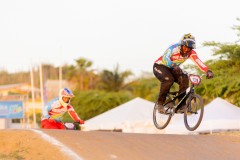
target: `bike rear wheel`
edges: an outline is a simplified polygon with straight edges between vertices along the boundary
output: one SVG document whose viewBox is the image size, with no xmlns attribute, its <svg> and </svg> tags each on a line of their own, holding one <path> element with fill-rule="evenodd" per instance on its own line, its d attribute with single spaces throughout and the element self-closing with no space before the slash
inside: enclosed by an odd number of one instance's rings
<svg viewBox="0 0 240 160">
<path fill-rule="evenodd" d="M 196 94 L 195 94 L 191 96 L 190 95 L 188 102 L 188 107 L 184 114 L 184 123 L 186 127 L 189 131 L 193 131 L 197 129 L 201 122 L 203 117 L 204 112 L 204 108 L 203 101 L 200 95 Z"/>
<path fill-rule="evenodd" d="M 168 112 L 164 114 L 158 112 L 158 105 L 156 102 L 153 110 L 153 120 L 154 124 L 157 129 L 164 129 L 169 123 L 171 119 L 172 115 L 171 110 L 172 108 L 169 107 L 170 103 L 168 106 L 168 103 L 165 107 L 164 105 L 166 111 Z"/>
</svg>

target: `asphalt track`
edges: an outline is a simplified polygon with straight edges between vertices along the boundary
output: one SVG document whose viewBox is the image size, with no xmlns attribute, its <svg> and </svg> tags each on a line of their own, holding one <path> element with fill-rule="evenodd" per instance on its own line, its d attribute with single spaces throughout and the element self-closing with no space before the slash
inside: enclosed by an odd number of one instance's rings
<svg viewBox="0 0 240 160">
<path fill-rule="evenodd" d="M 84 131 L 74 131 L 44 130 L 40 131 L 52 137 L 53 137 L 71 150 L 85 160 L 240 160 L 240 136 L 201 135 L 176 135 L 154 134 L 147 134 L 125 133 L 116 132 L 94 131 L 82 132 Z"/>
</svg>

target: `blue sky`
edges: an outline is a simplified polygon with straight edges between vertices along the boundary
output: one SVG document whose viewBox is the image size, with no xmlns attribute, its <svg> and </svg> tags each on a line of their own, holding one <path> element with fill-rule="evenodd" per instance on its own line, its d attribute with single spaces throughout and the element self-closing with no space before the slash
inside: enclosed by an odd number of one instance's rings
<svg viewBox="0 0 240 160">
<path fill-rule="evenodd" d="M 187 33 L 191 33 L 196 37 L 197 45 L 196 50 L 201 60 L 205 61 L 211 58 L 211 52 L 210 48 L 202 48 L 201 43 L 205 41 L 232 42 L 237 41 L 236 31 L 232 30 L 231 27 L 239 24 L 236 18 L 240 17 L 239 7 L 240 5 L 240 0 L 224 0 L 218 1 L 214 0 L 210 1 L 204 0 L 199 1 L 185 0 L 170 0 L 166 1 L 154 0 L 83 0 L 43 0 L 39 1 L 33 0 L 0 0 L 0 69 L 4 69 L 12 72 L 29 70 L 30 65 L 37 66 L 41 63 L 48 63 L 57 66 L 67 63 L 74 64 L 74 60 L 83 57 L 92 61 L 94 69 L 107 69 L 112 70 L 118 63 L 121 70 L 131 69 L 135 74 L 140 74 L 142 71 L 151 72 L 153 63 L 164 51 L 171 44 L 179 41 L 183 34 Z"/>
</svg>

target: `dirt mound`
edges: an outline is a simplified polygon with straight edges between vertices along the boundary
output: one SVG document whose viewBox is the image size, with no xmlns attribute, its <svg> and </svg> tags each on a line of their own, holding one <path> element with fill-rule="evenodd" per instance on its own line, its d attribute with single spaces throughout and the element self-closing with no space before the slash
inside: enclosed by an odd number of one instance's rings
<svg viewBox="0 0 240 160">
<path fill-rule="evenodd" d="M 0 159 L 3 160 L 34 160 L 44 160 L 49 159 L 53 160 L 68 159 L 68 157 L 59 151 L 59 149 L 55 146 L 42 139 L 39 135 L 30 130 L 0 130 Z"/>
</svg>

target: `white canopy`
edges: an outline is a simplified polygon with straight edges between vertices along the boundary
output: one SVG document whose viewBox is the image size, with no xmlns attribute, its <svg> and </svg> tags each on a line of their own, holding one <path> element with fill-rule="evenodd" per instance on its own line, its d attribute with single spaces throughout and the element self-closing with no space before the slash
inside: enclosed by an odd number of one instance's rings
<svg viewBox="0 0 240 160">
<path fill-rule="evenodd" d="M 240 108 L 239 108 L 224 100 L 218 97 L 219 98 L 214 99 L 212 102 L 205 106 L 204 111 L 204 113 L 202 121 L 200 125 L 196 130 L 192 132 L 187 130 L 184 125 L 183 123 L 176 123 L 173 125 L 168 127 L 166 131 L 166 133 L 173 134 L 190 134 L 208 132 L 218 131 L 225 130 L 239 130 L 240 128 Z"/>
<path fill-rule="evenodd" d="M 154 105 L 154 103 L 143 99 L 141 98 L 136 98 L 132 100 L 121 105 L 101 114 L 86 121 L 85 128 L 87 130 L 116 130 L 129 131 L 133 129 L 135 125 L 139 124 L 137 125 L 143 126 L 150 122 L 150 120 L 152 124 L 152 113 Z"/>
<path fill-rule="evenodd" d="M 166 131 L 164 130 L 160 130 L 156 129 L 153 123 L 153 113 L 154 103 L 143 99 L 141 98 L 136 98 L 119 106 L 115 108 L 101 114 L 86 121 L 86 123 L 84 127 L 85 130 L 121 130 L 122 132 L 141 133 L 163 133 Z M 181 121 L 183 124 L 183 117 L 184 116 L 175 114 L 170 123 L 169 126 L 171 126 L 171 123 L 177 122 L 180 118 L 181 116 Z"/>
</svg>

